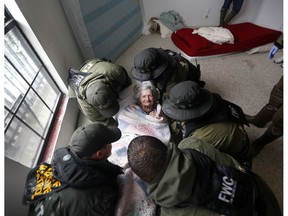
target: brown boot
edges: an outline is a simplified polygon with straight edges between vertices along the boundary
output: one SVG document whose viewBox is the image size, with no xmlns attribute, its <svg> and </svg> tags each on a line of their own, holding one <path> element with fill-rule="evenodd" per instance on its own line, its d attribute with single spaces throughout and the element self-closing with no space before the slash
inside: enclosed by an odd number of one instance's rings
<svg viewBox="0 0 288 216">
<path fill-rule="evenodd" d="M 250 116 L 246 114 L 245 116 L 246 118 L 249 123 L 254 125 L 260 128 L 263 128 L 266 124 L 272 120 L 273 113 L 274 114 L 277 110 L 277 108 L 269 104 L 267 104 L 254 116 Z"/>
<path fill-rule="evenodd" d="M 269 101 L 260 111 L 257 115 L 253 116 L 245 115 L 248 122 L 258 127 L 262 127 L 261 128 L 265 126 L 265 124 L 272 120 L 272 117 L 274 114 L 276 112 L 282 107 L 283 103 L 283 75 L 275 86 L 273 88 L 271 91 Z"/>
<path fill-rule="evenodd" d="M 262 149 L 268 144 L 275 140 L 283 135 L 283 132 L 276 132 L 273 130 L 273 126 L 270 126 L 265 132 L 262 136 L 257 139 L 252 143 L 253 151 L 252 155 L 250 156 L 254 157 L 259 154 Z"/>
</svg>

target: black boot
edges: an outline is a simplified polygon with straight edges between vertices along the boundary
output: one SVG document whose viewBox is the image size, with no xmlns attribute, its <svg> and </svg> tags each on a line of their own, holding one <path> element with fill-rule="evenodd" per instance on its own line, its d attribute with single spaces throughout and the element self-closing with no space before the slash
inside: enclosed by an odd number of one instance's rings
<svg viewBox="0 0 288 216">
<path fill-rule="evenodd" d="M 225 9 L 221 9 L 220 14 L 220 20 L 219 25 L 220 27 L 223 26 L 225 17 L 227 12 L 227 10 Z"/>
<path fill-rule="evenodd" d="M 268 144 L 272 142 L 283 135 L 284 134 L 280 132 L 278 133 L 274 131 L 273 130 L 273 126 L 270 126 L 265 132 L 262 136 L 257 139 L 252 143 L 253 151 L 252 155 L 250 156 L 254 157 L 259 154 L 262 149 Z"/>
<path fill-rule="evenodd" d="M 223 24 L 223 25 L 227 25 L 232 19 L 233 18 L 238 14 L 236 12 L 232 10 L 227 16 L 224 21 Z"/>
</svg>

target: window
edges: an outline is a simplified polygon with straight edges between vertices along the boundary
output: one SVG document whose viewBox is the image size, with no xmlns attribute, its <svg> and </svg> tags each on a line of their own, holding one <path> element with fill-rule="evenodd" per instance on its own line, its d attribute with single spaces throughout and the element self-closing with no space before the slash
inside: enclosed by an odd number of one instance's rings
<svg viewBox="0 0 288 216">
<path fill-rule="evenodd" d="M 5 156 L 28 167 L 32 167 L 36 165 L 47 143 L 47 140 L 53 120 L 57 114 L 57 110 L 60 99 L 62 95 L 60 90 L 49 74 L 42 62 L 39 58 L 11 15 L 5 9 L 5 25 L 4 48 L 4 123 L 5 127 L 4 131 L 5 143 Z"/>
</svg>

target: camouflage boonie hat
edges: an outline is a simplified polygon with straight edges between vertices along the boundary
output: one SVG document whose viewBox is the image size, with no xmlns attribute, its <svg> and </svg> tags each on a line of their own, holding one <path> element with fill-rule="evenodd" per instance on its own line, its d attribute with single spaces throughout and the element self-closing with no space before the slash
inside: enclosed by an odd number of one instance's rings
<svg viewBox="0 0 288 216">
<path fill-rule="evenodd" d="M 147 48 L 142 51 L 135 56 L 134 61 L 134 65 L 131 71 L 131 74 L 134 79 L 141 81 L 145 81 L 152 80 L 156 78 L 162 74 L 166 69 L 169 64 L 169 61 L 159 52 L 157 48 Z"/>
<path fill-rule="evenodd" d="M 169 117 L 173 119 L 181 121 L 188 120 L 196 119 L 202 116 L 208 112 L 212 108 L 213 102 L 214 104 L 213 94 L 207 90 L 200 87 L 199 84 L 193 81 L 185 81 L 177 84 L 171 89 L 169 99 L 164 100 L 162 107 L 163 112 Z"/>
</svg>

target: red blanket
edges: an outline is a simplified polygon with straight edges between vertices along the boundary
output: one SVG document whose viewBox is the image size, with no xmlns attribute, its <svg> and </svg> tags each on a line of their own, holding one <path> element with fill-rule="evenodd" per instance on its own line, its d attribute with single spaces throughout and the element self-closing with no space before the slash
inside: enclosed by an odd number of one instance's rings
<svg viewBox="0 0 288 216">
<path fill-rule="evenodd" d="M 223 27 L 230 30 L 234 37 L 234 44 L 223 44 L 221 45 L 213 43 L 197 34 L 192 34 L 194 29 L 190 28 L 184 28 L 173 32 L 171 38 L 173 42 L 182 52 L 191 57 L 216 55 L 229 53 L 236 52 L 246 51 L 256 47 L 270 43 L 275 42 L 282 33 L 283 32 L 263 27 L 250 23 L 242 23 L 238 24 L 234 24 L 225 26 Z"/>
</svg>

